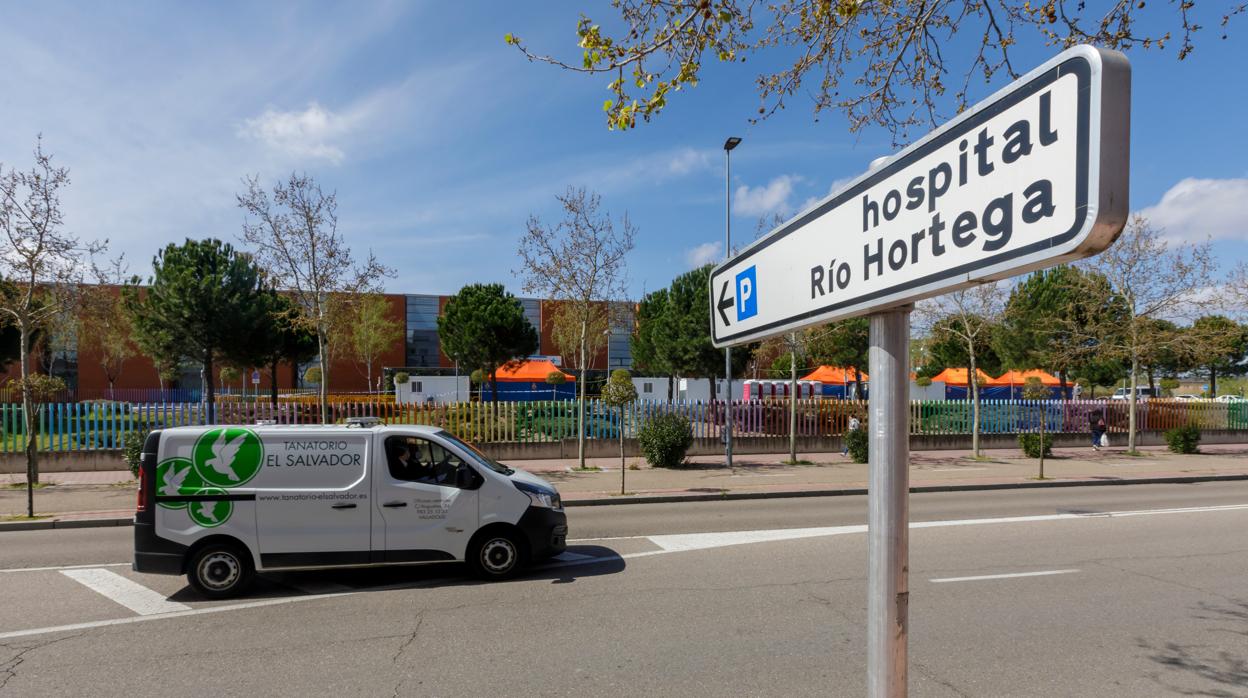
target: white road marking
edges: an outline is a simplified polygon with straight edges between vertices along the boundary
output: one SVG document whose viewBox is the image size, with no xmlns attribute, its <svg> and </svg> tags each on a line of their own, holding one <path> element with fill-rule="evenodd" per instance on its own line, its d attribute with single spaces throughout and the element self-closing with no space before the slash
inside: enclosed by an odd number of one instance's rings
<svg viewBox="0 0 1248 698">
<path fill-rule="evenodd" d="M 146 621 L 167 619 L 221 612 L 278 605 L 351 595 L 358 592 L 352 592 L 345 594 L 331 594 L 311 596 L 297 596 L 194 609 L 161 614 L 135 616 L 124 618 L 6 632 L 0 634 L 0 640 L 36 635 L 129 624 Z"/>
<path fill-rule="evenodd" d="M 80 569 L 112 567 L 127 567 L 131 566 L 131 562 L 122 562 L 120 563 L 82 564 L 76 565 L 54 566 L 19 568 L 0 568 L 0 573 L 36 572 L 45 571 L 54 571 Z"/>
<path fill-rule="evenodd" d="M 143 616 L 190 610 L 188 605 L 169 601 L 161 594 L 109 570 L 101 568 L 87 568 L 89 569 L 62 570 L 61 574 L 69 577 L 115 602 Z"/>
<path fill-rule="evenodd" d="M 861 533 L 868 531 L 864 524 L 816 528 L 801 528 L 772 530 L 638 536 L 648 539 L 666 552 L 698 550 L 761 542 L 770 542 Z M 1054 521 L 1065 521 L 1188 513 L 1205 513 L 1248 509 L 1248 504 L 1234 505 L 1096 513 L 1084 514 L 1076 513 L 934 521 L 911 522 L 909 528 L 915 529 Z"/>
<path fill-rule="evenodd" d="M 975 581 L 1044 576 L 1076 573 L 1081 570 L 1075 569 L 1063 569 L 1061 570 L 1054 570 L 1019 573 L 957 577 L 931 579 L 930 581 L 934 583 L 941 583 Z"/>
</svg>

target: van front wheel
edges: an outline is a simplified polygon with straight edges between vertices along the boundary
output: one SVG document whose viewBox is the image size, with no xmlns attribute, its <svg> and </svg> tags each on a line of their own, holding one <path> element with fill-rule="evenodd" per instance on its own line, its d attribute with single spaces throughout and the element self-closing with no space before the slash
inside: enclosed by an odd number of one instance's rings
<svg viewBox="0 0 1248 698">
<path fill-rule="evenodd" d="M 513 533 L 502 530 L 497 530 L 478 537 L 469 548 L 467 559 L 469 566 L 478 577 L 489 580 L 507 579 L 515 575 L 524 563 L 524 549 L 519 537 Z"/>
<path fill-rule="evenodd" d="M 242 593 L 251 583 L 255 572 L 249 554 L 235 546 L 225 545 L 208 545 L 195 553 L 191 560 L 187 574 L 190 585 L 201 595 L 210 599 L 222 599 L 234 597 Z"/>
</svg>

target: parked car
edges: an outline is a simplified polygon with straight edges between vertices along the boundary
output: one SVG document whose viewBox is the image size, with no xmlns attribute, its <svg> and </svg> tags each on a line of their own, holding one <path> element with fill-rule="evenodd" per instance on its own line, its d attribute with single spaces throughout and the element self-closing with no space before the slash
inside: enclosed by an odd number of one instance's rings
<svg viewBox="0 0 1248 698">
<path fill-rule="evenodd" d="M 1144 400 L 1156 397 L 1152 388 L 1148 387 L 1137 387 L 1136 392 L 1137 400 Z M 1129 400 L 1131 392 L 1130 388 L 1118 388 L 1110 398 L 1112 400 Z"/>
<path fill-rule="evenodd" d="M 1220 395 L 1213 399 L 1218 402 L 1225 403 L 1248 402 L 1248 398 L 1237 395 Z"/>
<path fill-rule="evenodd" d="M 1205 399 L 1200 396 L 1192 394 L 1179 394 L 1174 396 L 1174 399 L 1180 401 L 1202 401 Z"/>
</svg>

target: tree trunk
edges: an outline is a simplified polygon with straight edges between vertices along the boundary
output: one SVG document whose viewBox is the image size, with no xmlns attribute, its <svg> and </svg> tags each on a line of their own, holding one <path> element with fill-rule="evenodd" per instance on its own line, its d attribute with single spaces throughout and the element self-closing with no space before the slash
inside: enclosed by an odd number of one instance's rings
<svg viewBox="0 0 1248 698">
<path fill-rule="evenodd" d="M 797 459 L 796 438 L 796 415 L 797 385 L 796 356 L 796 333 L 791 333 L 791 340 L 794 350 L 790 352 L 790 411 L 789 447 L 791 463 L 796 463 Z"/>
<path fill-rule="evenodd" d="M 625 484 L 625 477 L 626 469 L 624 446 L 625 410 L 625 405 L 620 405 L 620 417 L 618 430 L 619 436 L 619 446 L 621 469 L 621 489 L 620 494 L 623 495 L 626 493 Z"/>
<path fill-rule="evenodd" d="M 1217 384 L 1216 382 L 1217 378 L 1216 369 L 1210 366 L 1209 377 L 1210 375 L 1208 397 L 1213 398 L 1217 397 Z"/>
<path fill-rule="evenodd" d="M 1044 401 L 1041 401 L 1040 438 L 1039 480 L 1044 480 L 1045 442 L 1047 415 L 1047 407 Z"/>
<path fill-rule="evenodd" d="M 278 404 L 278 368 L 279 370 L 278 361 L 275 357 L 271 365 L 271 388 L 270 392 L 271 404 L 275 409 Z"/>
<path fill-rule="evenodd" d="M 1137 356 L 1133 356 L 1130 377 L 1129 416 L 1128 453 L 1133 455 L 1137 452 L 1135 448 L 1136 442 L 1137 408 L 1137 389 L 1138 381 L 1139 361 Z"/>
<path fill-rule="evenodd" d="M 970 366 L 968 370 L 968 387 L 972 401 L 972 443 L 973 457 L 980 458 L 980 454 L 979 396 L 975 358 L 973 352 L 970 357 Z"/>
<path fill-rule="evenodd" d="M 204 383 L 206 387 L 206 413 L 204 416 L 204 424 L 215 424 L 215 385 L 212 380 L 213 364 L 213 358 L 210 350 L 204 358 L 203 363 L 203 370 L 206 377 Z"/>
<path fill-rule="evenodd" d="M 1059 388 L 1061 395 L 1061 399 L 1064 401 L 1069 399 L 1067 373 L 1065 369 L 1058 371 L 1059 383 Z"/>
<path fill-rule="evenodd" d="M 28 326 L 23 321 L 19 324 L 20 356 L 20 369 L 22 385 L 23 419 L 25 424 L 27 473 L 27 517 L 34 517 L 33 490 L 39 479 L 37 460 L 37 437 L 34 432 L 35 426 L 33 406 L 34 402 L 29 377 L 29 344 L 30 338 Z"/>
<path fill-rule="evenodd" d="M 320 383 L 318 391 L 318 399 L 321 416 L 321 421 L 324 425 L 329 423 L 328 385 L 329 384 L 328 363 L 326 359 L 327 343 L 324 330 L 318 326 L 318 365 L 321 370 Z"/>
<path fill-rule="evenodd" d="M 588 320 L 583 318 L 581 324 L 581 333 L 579 349 L 579 360 L 580 374 L 579 378 L 578 431 L 578 468 L 585 468 L 585 411 L 586 389 L 586 358 L 587 328 Z"/>
<path fill-rule="evenodd" d="M 668 386 L 667 393 L 667 399 L 670 403 L 674 398 L 674 387 L 675 377 L 669 374 L 667 381 Z"/>
<path fill-rule="evenodd" d="M 863 386 L 860 368 L 854 366 L 856 391 L 855 400 L 863 400 Z"/>
<path fill-rule="evenodd" d="M 1149 365 L 1146 369 L 1150 391 L 1151 394 L 1156 395 L 1155 373 L 1153 366 Z"/>
</svg>

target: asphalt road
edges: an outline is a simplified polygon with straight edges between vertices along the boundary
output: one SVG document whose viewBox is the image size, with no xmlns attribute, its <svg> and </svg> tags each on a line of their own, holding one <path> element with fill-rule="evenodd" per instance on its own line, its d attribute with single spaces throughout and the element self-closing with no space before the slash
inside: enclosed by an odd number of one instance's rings
<svg viewBox="0 0 1248 698">
<path fill-rule="evenodd" d="M 150 695 L 175 690 L 197 694 L 504 695 L 862 695 L 865 685 L 865 501 L 861 498 L 835 498 L 621 506 L 569 510 L 574 539 L 569 561 L 505 584 L 479 584 L 465 580 L 457 566 L 271 575 L 246 600 L 201 602 L 176 578 L 131 573 L 127 528 L 0 533 L 0 663 L 0 695 Z M 914 495 L 912 505 L 910 686 L 913 696 L 1175 695 L 1248 696 L 1248 482 L 1175 486 L 1136 486 Z M 92 589 L 116 579 L 107 595 Z M 18 570 L 70 565 L 87 568 Z"/>
</svg>

